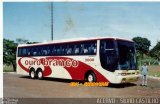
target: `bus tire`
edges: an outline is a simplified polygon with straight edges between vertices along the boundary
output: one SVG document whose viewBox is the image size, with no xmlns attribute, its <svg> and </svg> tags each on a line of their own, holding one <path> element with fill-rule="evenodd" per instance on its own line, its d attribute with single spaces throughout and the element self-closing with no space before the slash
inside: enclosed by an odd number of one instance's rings
<svg viewBox="0 0 160 104">
<path fill-rule="evenodd" d="M 35 79 L 36 77 L 36 73 L 34 69 L 32 69 L 34 68 L 30 69 L 29 75 L 31 79 Z"/>
<path fill-rule="evenodd" d="M 37 71 L 37 78 L 41 80 L 43 79 L 43 73 L 41 69 L 40 69 L 38 70 Z"/>
<path fill-rule="evenodd" d="M 91 72 L 87 74 L 87 78 L 86 78 L 88 82 L 96 82 L 96 75 L 92 72 Z"/>
</svg>

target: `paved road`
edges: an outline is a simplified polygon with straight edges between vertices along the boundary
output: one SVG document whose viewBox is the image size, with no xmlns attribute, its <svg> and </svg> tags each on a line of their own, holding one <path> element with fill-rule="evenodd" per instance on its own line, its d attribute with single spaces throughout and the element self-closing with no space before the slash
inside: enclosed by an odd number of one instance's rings
<svg viewBox="0 0 160 104">
<path fill-rule="evenodd" d="M 160 80 L 152 79 L 148 79 L 149 82 L 148 87 L 144 87 L 140 86 L 140 81 L 139 81 L 135 83 L 126 84 L 118 85 L 111 85 L 107 87 L 88 87 L 82 86 L 72 87 L 69 85 L 70 81 L 66 80 L 49 78 L 42 80 L 33 80 L 28 77 L 23 76 L 15 74 L 4 73 L 4 89 L 3 93 L 5 98 L 7 97 L 12 98 L 88 98 L 107 97 L 151 97 L 155 96 L 156 97 L 160 97 Z"/>
</svg>

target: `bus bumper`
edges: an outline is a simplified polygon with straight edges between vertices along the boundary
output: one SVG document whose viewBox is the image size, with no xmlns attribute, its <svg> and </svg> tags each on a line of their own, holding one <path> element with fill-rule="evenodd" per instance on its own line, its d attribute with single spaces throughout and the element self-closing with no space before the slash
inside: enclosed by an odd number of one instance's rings
<svg viewBox="0 0 160 104">
<path fill-rule="evenodd" d="M 116 81 L 116 83 L 124 83 L 135 82 L 139 80 L 140 79 L 140 75 L 130 75 L 128 76 L 117 76 Z"/>
</svg>

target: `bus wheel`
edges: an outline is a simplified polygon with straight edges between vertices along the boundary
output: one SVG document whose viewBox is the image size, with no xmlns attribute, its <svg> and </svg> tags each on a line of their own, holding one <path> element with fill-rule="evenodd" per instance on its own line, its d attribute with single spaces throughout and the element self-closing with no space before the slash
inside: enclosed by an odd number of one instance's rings
<svg viewBox="0 0 160 104">
<path fill-rule="evenodd" d="M 87 81 L 90 82 L 96 82 L 96 77 L 94 73 L 92 72 L 88 74 L 87 77 Z"/>
<path fill-rule="evenodd" d="M 43 79 L 43 74 L 42 70 L 38 70 L 37 73 L 38 80 L 39 79 Z"/>
<path fill-rule="evenodd" d="M 34 69 L 31 69 L 30 73 L 29 74 L 31 79 L 35 79 L 36 78 L 36 74 Z"/>
</svg>

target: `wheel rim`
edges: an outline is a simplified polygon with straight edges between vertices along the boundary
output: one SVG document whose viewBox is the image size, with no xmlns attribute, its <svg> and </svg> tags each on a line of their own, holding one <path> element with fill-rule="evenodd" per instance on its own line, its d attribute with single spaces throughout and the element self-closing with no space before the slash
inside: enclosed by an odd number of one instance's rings
<svg viewBox="0 0 160 104">
<path fill-rule="evenodd" d="M 34 78 L 35 75 L 33 70 L 31 73 L 31 78 Z"/>
<path fill-rule="evenodd" d="M 93 76 L 90 74 L 88 77 L 88 81 L 91 82 L 93 82 Z"/>
<path fill-rule="evenodd" d="M 40 70 L 38 73 L 38 78 L 42 78 L 42 72 Z"/>
</svg>

